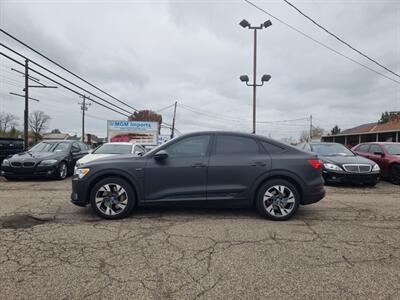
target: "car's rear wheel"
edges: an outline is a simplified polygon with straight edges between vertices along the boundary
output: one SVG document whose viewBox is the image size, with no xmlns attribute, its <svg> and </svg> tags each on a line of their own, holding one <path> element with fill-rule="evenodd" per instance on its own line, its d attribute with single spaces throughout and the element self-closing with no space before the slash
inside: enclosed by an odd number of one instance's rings
<svg viewBox="0 0 400 300">
<path fill-rule="evenodd" d="M 124 180 L 119 178 L 109 177 L 111 178 L 106 178 L 98 182 L 92 189 L 90 198 L 92 207 L 95 213 L 99 216 L 106 219 L 119 219 L 125 217 L 131 213 L 135 205 L 135 194 L 130 184 Z"/>
<path fill-rule="evenodd" d="M 57 179 L 62 180 L 66 178 L 68 173 L 68 168 L 66 162 L 60 162 L 60 163 L 56 171 L 56 175 Z"/>
<path fill-rule="evenodd" d="M 389 175 L 391 182 L 395 184 L 400 184 L 400 165 L 392 165 L 390 168 Z"/>
<path fill-rule="evenodd" d="M 267 182 L 260 188 L 257 196 L 256 203 L 257 208 L 260 214 L 266 218 L 273 220 L 286 220 L 292 217 L 297 210 L 300 202 L 300 195 L 298 191 L 294 185 L 287 181 L 282 179 L 276 179 Z"/>
</svg>

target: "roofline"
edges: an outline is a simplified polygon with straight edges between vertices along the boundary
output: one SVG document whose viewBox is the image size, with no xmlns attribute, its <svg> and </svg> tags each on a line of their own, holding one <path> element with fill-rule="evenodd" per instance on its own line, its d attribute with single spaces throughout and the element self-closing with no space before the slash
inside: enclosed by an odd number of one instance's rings
<svg viewBox="0 0 400 300">
<path fill-rule="evenodd" d="M 396 130 L 393 130 L 377 131 L 371 132 L 355 133 L 341 134 L 329 135 L 325 135 L 321 136 L 321 138 L 328 137 L 338 137 L 342 136 L 357 135 L 377 134 L 381 133 L 396 132 L 400 132 L 400 128 Z"/>
</svg>

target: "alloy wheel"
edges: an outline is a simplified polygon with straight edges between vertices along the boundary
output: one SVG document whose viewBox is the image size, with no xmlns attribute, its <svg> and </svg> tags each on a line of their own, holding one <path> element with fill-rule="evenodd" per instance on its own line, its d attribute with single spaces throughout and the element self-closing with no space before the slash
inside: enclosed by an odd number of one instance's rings
<svg viewBox="0 0 400 300">
<path fill-rule="evenodd" d="M 95 202 L 98 209 L 104 214 L 109 216 L 118 215 L 124 211 L 128 203 L 128 194 L 124 188 L 121 185 L 113 183 L 107 183 L 99 188 L 95 196 Z"/>
<path fill-rule="evenodd" d="M 286 186 L 282 185 L 274 185 L 267 189 L 267 190 L 264 194 L 263 201 L 264 207 L 267 212 L 273 216 L 280 217 L 284 217 L 291 213 L 295 206 L 295 197 L 291 189 Z"/>
<path fill-rule="evenodd" d="M 59 177 L 62 179 L 66 178 L 67 174 L 67 165 L 65 163 L 61 163 L 59 167 Z"/>
</svg>

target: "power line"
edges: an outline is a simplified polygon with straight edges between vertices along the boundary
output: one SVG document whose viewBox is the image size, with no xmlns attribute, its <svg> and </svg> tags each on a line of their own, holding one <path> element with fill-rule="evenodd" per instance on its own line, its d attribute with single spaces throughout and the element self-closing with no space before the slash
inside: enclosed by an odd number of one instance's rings
<svg viewBox="0 0 400 300">
<path fill-rule="evenodd" d="M 388 76 L 364 64 L 359 62 L 352 58 L 342 53 L 323 43 L 314 38 L 307 34 L 301 31 L 277 17 L 276 17 L 268 12 L 264 9 L 258 6 L 252 2 L 248 0 L 242 0 L 244 1 L 277 21 L 295 31 L 305 37 L 311 40 L 319 45 L 352 62 L 358 64 L 358 65 L 387 79 L 400 85 L 400 81 L 399 81 Z"/>
<path fill-rule="evenodd" d="M 351 49 L 364 57 L 387 71 L 400 78 L 400 75 L 390 69 L 377 61 L 348 43 L 341 38 L 324 27 L 303 12 L 293 4 L 286 0 L 282 0 L 286 3 L 293 8 L 303 16 L 309 20 L 318 27 L 323 30 L 330 35 Z"/>
<path fill-rule="evenodd" d="M 101 89 L 95 85 L 89 82 L 80 76 L 69 70 L 61 65 L 35 49 L 20 40 L 11 34 L 0 28 L 0 32 L 4 33 L 6 35 L 32 51 L 42 57 L 49 61 L 68 73 L 81 80 L 92 87 L 101 92 L 112 98 L 120 103 L 125 105 L 135 111 L 139 111 L 137 109 L 131 106 L 125 102 L 113 96 L 107 92 Z"/>
<path fill-rule="evenodd" d="M 92 96 L 97 98 L 104 102 L 105 102 L 119 109 L 120 110 L 130 114 L 131 112 L 107 100 L 93 93 L 82 87 L 59 75 L 45 67 L 34 61 L 25 56 L 20 53 L 1 43 L 0 42 L 0 46 L 1 46 L 5 48 L 9 51 L 17 55 L 22 58 L 27 59 L 32 63 L 37 66 L 53 75 L 74 86 L 84 91 Z M 92 99 L 89 100 L 93 101 Z"/>
<path fill-rule="evenodd" d="M 216 119 L 235 122 L 244 123 L 250 122 L 250 120 L 244 119 L 237 119 L 223 116 L 223 115 L 208 112 L 202 111 L 192 107 L 178 103 L 178 106 L 189 111 L 211 117 Z M 286 120 L 268 121 L 257 121 L 258 124 L 268 124 L 272 125 L 274 124 L 286 126 L 290 124 L 281 124 L 282 123 L 284 123 L 296 121 L 309 121 L 309 118 L 303 117 L 305 118 L 290 119 Z M 292 125 L 296 126 L 300 126 L 302 125 L 291 124 Z"/>
<path fill-rule="evenodd" d="M 84 96 L 81 93 L 51 78 L 36 70 L 29 67 L 28 68 L 29 70 L 37 74 L 54 83 L 80 96 Z M 89 100 L 101 106 L 124 116 L 129 117 L 129 115 L 123 113 L 116 110 L 115 109 L 104 104 L 92 99 Z M 17 64 L 21 66 L 25 66 L 22 63 L 14 59 L 7 55 L 2 52 L 0 52 L 0 56 L 1 55 L 7 58 Z"/>
</svg>

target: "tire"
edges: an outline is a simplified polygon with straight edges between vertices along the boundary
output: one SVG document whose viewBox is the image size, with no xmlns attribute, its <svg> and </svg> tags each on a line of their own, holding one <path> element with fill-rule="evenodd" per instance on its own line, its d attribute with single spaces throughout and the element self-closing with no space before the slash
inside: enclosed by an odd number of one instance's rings
<svg viewBox="0 0 400 300">
<path fill-rule="evenodd" d="M 364 183 L 365 186 L 370 187 L 370 188 L 375 187 L 378 182 L 376 181 L 374 182 L 370 182 Z"/>
<path fill-rule="evenodd" d="M 285 180 L 281 179 L 273 179 L 263 184 L 258 193 L 256 197 L 256 206 L 259 213 L 264 217 L 271 220 L 280 221 L 288 220 L 294 215 L 297 210 L 300 203 L 300 194 L 295 186 L 289 182 Z M 279 197 L 279 195 L 283 195 L 284 197 Z"/>
<path fill-rule="evenodd" d="M 400 165 L 396 164 L 390 167 L 389 174 L 390 181 L 394 184 L 400 185 Z"/>
<path fill-rule="evenodd" d="M 132 212 L 135 206 L 136 199 L 134 191 L 130 184 L 126 181 L 117 177 L 108 177 L 95 184 L 90 193 L 90 203 L 95 213 L 100 217 L 106 219 L 119 219 L 124 218 Z"/>
<path fill-rule="evenodd" d="M 61 161 L 56 171 L 56 179 L 60 180 L 64 180 L 67 177 L 68 173 L 68 167 L 66 163 L 67 162 Z"/>
</svg>

